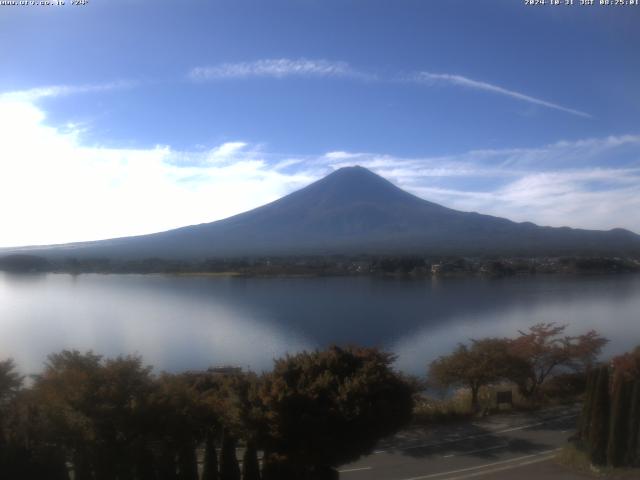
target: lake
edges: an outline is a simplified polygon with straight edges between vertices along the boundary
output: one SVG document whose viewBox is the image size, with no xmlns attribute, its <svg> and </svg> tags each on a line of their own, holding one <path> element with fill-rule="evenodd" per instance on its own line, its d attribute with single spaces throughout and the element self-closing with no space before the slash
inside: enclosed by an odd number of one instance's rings
<svg viewBox="0 0 640 480">
<path fill-rule="evenodd" d="M 448 352 L 459 342 L 487 336 L 511 336 L 537 322 L 556 322 L 569 325 L 569 333 L 580 333 L 594 328 L 611 340 L 604 353 L 608 355 L 627 350 L 640 343 L 640 275 L 566 277 L 558 275 L 492 279 L 475 278 L 411 279 L 365 277 L 289 278 L 191 277 L 152 275 L 69 275 L 65 274 L 15 275 L 0 272 L 0 359 L 13 356 L 23 373 L 39 372 L 48 354 L 63 349 L 91 350 L 109 356 L 136 352 L 159 370 L 176 371 L 231 364 L 259 371 L 271 368 L 273 357 L 335 343 L 380 346 L 397 354 L 397 368 L 412 374 L 423 374 L 429 361 Z"/>
</svg>

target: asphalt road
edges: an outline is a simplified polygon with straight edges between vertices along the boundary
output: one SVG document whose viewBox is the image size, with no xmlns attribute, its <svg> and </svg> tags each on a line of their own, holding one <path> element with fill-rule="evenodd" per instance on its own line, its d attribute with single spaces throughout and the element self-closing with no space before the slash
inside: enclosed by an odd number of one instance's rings
<svg viewBox="0 0 640 480">
<path fill-rule="evenodd" d="M 413 428 L 384 441 L 374 453 L 339 469 L 341 480 L 458 480 L 474 478 L 531 480 L 546 479 L 570 480 L 586 478 L 567 471 L 553 463 L 552 459 L 557 450 L 566 444 L 568 437 L 574 433 L 579 411 L 577 407 L 562 407 L 531 414 L 499 414 L 474 422 L 430 428 Z"/>
</svg>

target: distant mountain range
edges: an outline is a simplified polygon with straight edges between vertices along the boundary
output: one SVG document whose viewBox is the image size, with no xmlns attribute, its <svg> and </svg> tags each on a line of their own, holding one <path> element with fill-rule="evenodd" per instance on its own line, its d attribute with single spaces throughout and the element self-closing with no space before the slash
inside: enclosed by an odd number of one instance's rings
<svg viewBox="0 0 640 480">
<path fill-rule="evenodd" d="M 90 258 L 138 259 L 153 257 L 169 259 L 197 259 L 223 257 L 356 254 L 485 255 L 521 256 L 598 254 L 603 255 L 640 254 L 640 236 L 622 228 L 605 231 L 544 227 L 529 222 L 519 223 L 498 217 L 454 210 L 416 197 L 363 167 L 355 166 L 340 169 L 304 188 L 266 205 L 222 220 L 146 235 L 91 242 L 41 247 L 25 247 L 18 249 L 4 249 L 0 254 L 25 253 L 53 258 L 69 257 Z"/>
</svg>

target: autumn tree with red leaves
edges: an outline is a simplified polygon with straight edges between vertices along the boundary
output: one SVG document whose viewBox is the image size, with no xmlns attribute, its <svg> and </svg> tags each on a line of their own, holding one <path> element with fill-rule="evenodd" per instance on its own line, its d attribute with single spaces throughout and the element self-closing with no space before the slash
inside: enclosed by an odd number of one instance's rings
<svg viewBox="0 0 640 480">
<path fill-rule="evenodd" d="M 517 384 L 522 395 L 528 398 L 535 397 L 541 385 L 558 369 L 569 369 L 579 372 L 587 371 L 595 362 L 603 347 L 609 341 L 593 330 L 578 336 L 571 336 L 563 335 L 567 326 L 550 323 L 540 323 L 532 326 L 526 331 L 520 331 L 520 336 L 510 342 L 510 353 L 525 363 L 526 368 L 519 368 L 510 374 L 510 379 Z"/>
</svg>

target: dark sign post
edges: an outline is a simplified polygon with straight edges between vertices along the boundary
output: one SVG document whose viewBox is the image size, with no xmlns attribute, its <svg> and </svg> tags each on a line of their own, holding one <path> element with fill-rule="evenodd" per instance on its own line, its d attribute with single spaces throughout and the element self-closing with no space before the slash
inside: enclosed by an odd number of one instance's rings
<svg viewBox="0 0 640 480">
<path fill-rule="evenodd" d="M 501 404 L 507 404 L 512 407 L 513 406 L 513 402 L 512 391 L 510 390 L 508 391 L 500 391 L 496 392 L 497 406 L 499 408 Z"/>
</svg>

